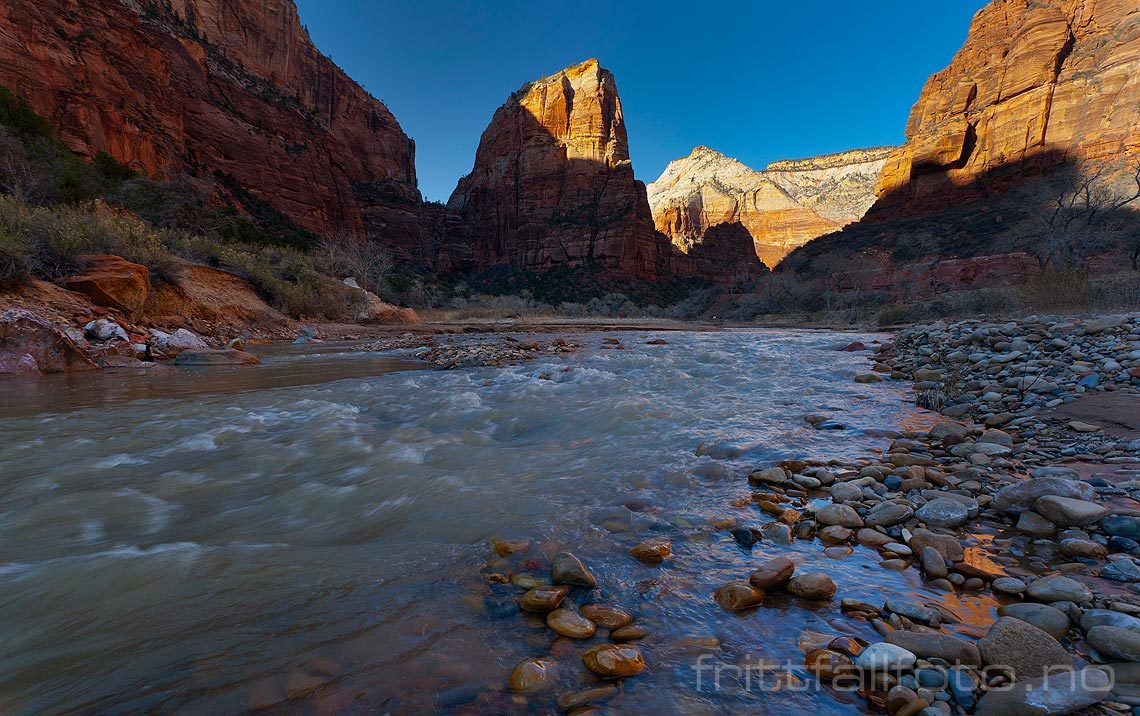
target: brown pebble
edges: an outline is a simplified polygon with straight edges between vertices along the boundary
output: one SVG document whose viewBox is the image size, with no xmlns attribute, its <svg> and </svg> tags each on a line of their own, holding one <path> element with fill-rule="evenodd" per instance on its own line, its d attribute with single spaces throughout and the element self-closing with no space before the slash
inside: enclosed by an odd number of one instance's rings
<svg viewBox="0 0 1140 716">
<path fill-rule="evenodd" d="M 621 642 L 642 639 L 649 635 L 649 631 L 645 628 L 639 625 L 631 624 L 614 629 L 610 635 L 612 640 Z"/>
<path fill-rule="evenodd" d="M 610 629 L 618 629 L 631 623 L 634 619 L 629 613 L 617 607 L 599 604 L 590 604 L 582 607 L 582 615 L 599 626 Z"/>
</svg>

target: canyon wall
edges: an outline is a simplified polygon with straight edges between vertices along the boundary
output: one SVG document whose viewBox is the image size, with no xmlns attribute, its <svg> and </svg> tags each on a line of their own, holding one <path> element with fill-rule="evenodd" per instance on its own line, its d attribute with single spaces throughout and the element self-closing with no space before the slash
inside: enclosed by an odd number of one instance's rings
<svg viewBox="0 0 1140 716">
<path fill-rule="evenodd" d="M 480 142 L 472 171 L 459 182 L 447 205 L 451 216 L 449 242 L 465 248 L 464 260 L 477 269 L 503 263 L 535 270 L 595 263 L 628 277 L 653 278 L 661 274 L 663 242 L 655 235 L 643 184 L 635 179 L 629 156 L 627 134 L 614 76 L 592 59 L 520 88 L 496 111 Z"/>
<path fill-rule="evenodd" d="M 414 145 L 385 106 L 373 98 L 313 46 L 290 0 L 99 0 L 7 0 L 0 4 L 0 83 L 27 98 L 39 113 L 49 118 L 68 147 L 87 158 L 102 150 L 136 169 L 155 176 L 223 172 L 304 227 L 326 235 L 344 232 L 374 236 L 407 254 L 420 245 L 420 197 L 416 184 Z"/>
<path fill-rule="evenodd" d="M 1118 161 L 1140 155 L 1140 5 L 1133 0 L 994 0 L 975 15 L 967 40 L 947 68 L 930 77 L 911 113 L 906 129 L 907 143 L 889 157 L 879 187 L 880 200 L 871 213 L 872 218 L 891 218 L 947 208 L 959 202 L 1011 188 L 1030 176 L 1062 161 Z M 1001 171 L 1012 164 L 1017 171 Z"/>
<path fill-rule="evenodd" d="M 740 223 L 753 238 L 755 254 L 768 266 L 775 266 L 794 248 L 861 218 L 874 201 L 875 187 L 890 148 L 859 150 L 801 160 L 777 162 L 760 172 L 707 147 L 698 147 L 688 156 L 671 162 L 659 179 L 647 188 L 656 228 L 670 238 L 679 251 L 685 254 L 705 240 L 712 226 Z"/>
</svg>

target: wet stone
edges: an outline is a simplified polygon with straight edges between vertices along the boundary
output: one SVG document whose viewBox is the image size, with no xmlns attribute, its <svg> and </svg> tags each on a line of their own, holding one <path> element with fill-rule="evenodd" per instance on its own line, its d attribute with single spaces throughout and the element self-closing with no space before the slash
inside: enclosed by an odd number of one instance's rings
<svg viewBox="0 0 1140 716">
<path fill-rule="evenodd" d="M 637 545 L 630 550 L 630 554 L 641 562 L 651 565 L 658 565 L 671 555 L 671 541 L 661 538 L 655 538 L 643 542 Z"/>
<path fill-rule="evenodd" d="M 645 665 L 642 655 L 635 647 L 623 644 L 601 644 L 588 649 L 582 656 L 583 664 L 592 672 L 603 677 L 627 677 L 636 675 L 644 669 Z"/>
<path fill-rule="evenodd" d="M 587 639 L 594 635 L 596 628 L 596 624 L 578 612 L 571 609 L 561 608 L 548 613 L 546 619 L 547 625 L 554 631 L 560 635 L 576 639 Z"/>
<path fill-rule="evenodd" d="M 511 690 L 520 693 L 532 693 L 541 691 L 550 686 L 554 677 L 554 660 L 533 658 L 524 660 L 515 666 L 509 677 L 508 683 Z"/>
<path fill-rule="evenodd" d="M 523 610 L 535 612 L 549 612 L 557 608 L 562 602 L 569 590 L 567 586 L 542 586 L 527 591 L 520 600 L 519 605 Z"/>
<path fill-rule="evenodd" d="M 1140 662 L 1140 633 L 1131 630 L 1113 626 L 1094 626 L 1086 635 L 1086 641 L 1091 646 L 1103 657 L 1111 661 Z"/>
<path fill-rule="evenodd" d="M 618 687 L 609 683 L 602 686 L 581 691 L 566 693 L 559 697 L 558 704 L 561 711 L 570 712 L 607 699 L 618 693 Z"/>
<path fill-rule="evenodd" d="M 633 622 L 633 617 L 626 611 L 617 607 L 600 604 L 591 604 L 582 607 L 582 615 L 599 626 L 610 629 L 615 629 L 623 627 Z"/>
<path fill-rule="evenodd" d="M 1096 669 L 1087 669 L 1080 672 L 1074 672 L 1071 677 L 1056 674 L 1020 681 L 1010 689 L 991 691 L 981 698 L 974 713 L 978 716 L 1064 716 L 1096 704 L 1110 696 L 1110 679 L 1104 672 Z"/>
<path fill-rule="evenodd" d="M 828 600 L 837 593 L 837 585 L 828 575 L 821 573 L 807 573 L 795 576 L 786 584 L 786 590 L 791 593 L 802 598 L 814 600 Z"/>
<path fill-rule="evenodd" d="M 764 593 L 754 588 L 747 582 L 733 582 L 720 587 L 714 594 L 714 598 L 721 607 L 732 612 L 741 611 L 759 606 L 764 601 Z"/>
<path fill-rule="evenodd" d="M 851 674 L 853 670 L 853 660 L 847 655 L 828 649 L 814 649 L 805 654 L 804 665 L 811 673 L 824 682 L 830 682 L 841 676 Z"/>
<path fill-rule="evenodd" d="M 575 586 L 596 587 L 598 583 L 595 577 L 582 562 L 579 558 L 568 552 L 560 552 L 552 558 L 551 575 L 552 582 L 556 584 L 562 584 Z"/>
<path fill-rule="evenodd" d="M 613 630 L 610 635 L 611 639 L 618 642 L 631 641 L 645 638 L 649 633 L 648 629 L 635 624 L 620 627 Z"/>
<path fill-rule="evenodd" d="M 770 560 L 762 565 L 749 577 L 749 581 L 753 587 L 765 592 L 777 590 L 784 587 L 791 578 L 794 571 L 794 563 L 788 558 L 781 557 Z"/>
</svg>

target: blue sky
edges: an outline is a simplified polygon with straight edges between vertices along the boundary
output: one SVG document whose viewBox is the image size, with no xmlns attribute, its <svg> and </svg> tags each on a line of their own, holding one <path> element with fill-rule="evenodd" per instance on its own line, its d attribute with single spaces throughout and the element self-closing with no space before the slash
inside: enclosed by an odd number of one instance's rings
<svg viewBox="0 0 1140 716">
<path fill-rule="evenodd" d="M 419 185 L 427 199 L 446 200 L 459 177 L 470 171 L 478 141 L 494 110 L 520 85 L 594 56 L 615 74 L 623 104 L 636 176 L 647 183 L 655 179 L 669 162 L 703 143 L 759 169 L 775 160 L 902 142 L 907 115 L 928 75 L 944 67 L 964 41 L 972 15 L 986 3 L 981 0 L 803 0 L 799 2 L 630 0 L 623 2 L 563 2 L 559 0 L 416 0 L 298 0 L 301 17 L 319 48 L 393 111 L 405 131 L 417 141 Z"/>
</svg>

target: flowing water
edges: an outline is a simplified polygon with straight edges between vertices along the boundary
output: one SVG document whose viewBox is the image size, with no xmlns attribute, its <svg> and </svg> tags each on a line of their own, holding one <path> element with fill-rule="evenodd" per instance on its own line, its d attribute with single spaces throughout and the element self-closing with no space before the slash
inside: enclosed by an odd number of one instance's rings
<svg viewBox="0 0 1140 716">
<path fill-rule="evenodd" d="M 867 369 L 866 355 L 833 350 L 854 336 L 826 332 L 728 331 L 711 333 L 622 334 L 627 350 L 604 350 L 601 334 L 576 336 L 584 350 L 504 369 L 427 371 L 393 357 L 354 353 L 344 347 L 269 350 L 261 367 L 146 375 L 14 380 L 0 387 L 0 713 L 243 713 L 247 706 L 307 694 L 269 708 L 268 713 L 551 713 L 556 695 L 599 683 L 581 667 L 580 654 L 591 643 L 557 639 L 540 621 L 509 608 L 522 589 L 487 585 L 482 575 L 492 537 L 532 540 L 539 559 L 513 567 L 543 573 L 542 556 L 567 548 L 588 562 L 603 587 L 593 598 L 621 605 L 652 633 L 639 644 L 649 666 L 607 703 L 617 713 L 736 713 L 860 713 L 862 701 L 805 688 L 763 692 L 723 683 L 720 692 L 696 663 L 745 664 L 757 659 L 803 663 L 798 640 L 804 630 L 874 637 L 867 623 L 843 617 L 836 602 L 812 604 L 777 595 L 757 610 L 733 616 L 710 599 L 716 586 L 746 577 L 761 560 L 784 553 L 835 578 L 842 596 L 880 603 L 891 594 L 942 602 L 975 623 L 989 620 L 991 604 L 925 589 L 917 575 L 879 569 L 877 555 L 861 547 L 844 559 L 830 559 L 817 541 L 741 549 L 715 521 L 726 516 L 756 527 L 768 522 L 758 510 L 729 505 L 750 492 L 744 477 L 751 467 L 784 458 L 854 457 L 885 443 L 866 432 L 920 426 L 926 419 L 893 384 L 856 385 L 851 377 Z M 506 677 L 520 658 L 545 655 L 557 660 L 557 688 L 527 699 L 506 692 Z M 671 538 L 675 556 L 660 567 L 642 566 L 627 550 L 650 535 Z M 813 431 L 802 418 L 809 413 L 830 413 L 850 426 L 844 431 Z"/>
</svg>

